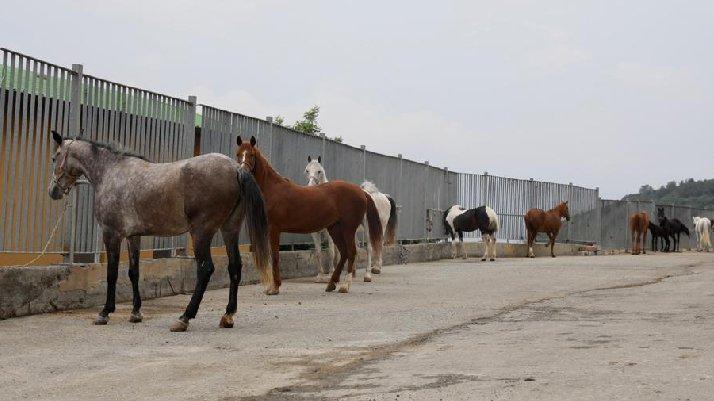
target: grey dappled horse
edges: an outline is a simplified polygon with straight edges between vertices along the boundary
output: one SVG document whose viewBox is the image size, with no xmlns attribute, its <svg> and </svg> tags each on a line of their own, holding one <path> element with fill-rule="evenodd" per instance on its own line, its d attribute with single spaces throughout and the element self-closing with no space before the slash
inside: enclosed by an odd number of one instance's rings
<svg viewBox="0 0 714 401">
<path fill-rule="evenodd" d="M 186 331 L 190 320 L 195 317 L 214 268 L 210 252 L 210 242 L 219 229 L 224 240 L 229 260 L 228 269 L 230 278 L 229 301 L 220 323 L 220 327 L 233 327 L 233 315 L 237 308 L 237 288 L 240 281 L 242 265 L 238 245 L 241 223 L 245 216 L 257 269 L 265 283 L 272 283 L 272 273 L 268 263 L 269 247 L 267 239 L 267 224 L 262 195 L 252 175 L 227 156 L 213 153 L 169 163 L 152 163 L 135 154 L 116 150 L 109 145 L 86 140 L 65 138 L 53 131 L 54 148 L 53 161 L 53 175 L 48 195 L 56 201 L 69 192 L 80 176 L 85 176 L 94 188 L 94 214 L 101 227 L 107 256 L 107 293 L 106 304 L 95 320 L 95 324 L 107 324 L 109 314 L 115 311 L 115 294 L 121 241 L 127 237 L 130 266 L 129 275 L 133 292 L 133 308 L 130 321 L 134 323 L 142 321 L 139 285 L 140 236 L 173 236 L 189 232 L 192 238 L 197 266 L 197 277 L 195 290 L 184 313 L 171 327 L 171 331 Z"/>
</svg>

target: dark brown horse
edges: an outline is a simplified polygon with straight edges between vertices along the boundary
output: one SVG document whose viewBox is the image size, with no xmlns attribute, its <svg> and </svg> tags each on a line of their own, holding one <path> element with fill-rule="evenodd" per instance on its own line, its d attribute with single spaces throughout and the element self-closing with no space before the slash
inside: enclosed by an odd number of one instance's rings
<svg viewBox="0 0 714 401">
<path fill-rule="evenodd" d="M 555 257 L 554 250 L 554 243 L 561 226 L 561 218 L 565 218 L 569 222 L 570 216 L 567 201 L 560 203 L 552 209 L 546 212 L 541 209 L 530 209 L 524 216 L 528 237 L 528 257 L 534 258 L 533 248 L 533 243 L 538 233 L 543 232 L 548 234 L 551 253 L 551 257 Z"/>
<path fill-rule="evenodd" d="M 269 237 L 272 252 L 273 286 L 267 290 L 267 294 L 278 294 L 281 283 L 279 268 L 279 241 L 281 232 L 298 233 L 314 233 L 326 228 L 340 253 L 340 259 L 328 283 L 326 291 L 333 291 L 340 280 L 342 270 L 346 261 L 348 262 L 348 273 L 339 290 L 348 293 L 354 271 L 354 263 L 356 255 L 355 233 L 366 214 L 371 245 L 375 252 L 375 256 L 380 259 L 382 250 L 382 231 L 378 212 L 372 198 L 357 185 L 342 181 L 333 181 L 313 186 L 300 186 L 283 177 L 275 171 L 257 147 L 255 137 L 251 137 L 249 142 L 244 142 L 238 135 L 236 157 L 240 165 L 252 172 L 262 192 L 266 207 Z"/>
<path fill-rule="evenodd" d="M 639 212 L 631 215 L 629 219 L 629 228 L 631 232 L 632 255 L 638 255 L 640 252 L 640 244 L 642 253 L 646 255 L 645 245 L 646 237 L 649 224 L 649 215 L 645 212 Z"/>
</svg>

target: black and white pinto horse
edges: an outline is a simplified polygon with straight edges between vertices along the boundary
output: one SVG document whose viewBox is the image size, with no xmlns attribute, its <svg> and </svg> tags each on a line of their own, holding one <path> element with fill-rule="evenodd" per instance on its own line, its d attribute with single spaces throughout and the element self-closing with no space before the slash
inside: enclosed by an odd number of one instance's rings
<svg viewBox="0 0 714 401">
<path fill-rule="evenodd" d="M 659 225 L 664 230 L 666 243 L 664 252 L 670 252 L 670 236 L 673 242 L 672 252 L 676 252 L 680 250 L 680 237 L 683 232 L 689 237 L 690 235 L 689 229 L 679 220 L 675 218 L 669 219 L 664 215 L 664 208 L 658 208 L 657 209 Z"/>
<path fill-rule="evenodd" d="M 474 209 L 466 209 L 459 205 L 454 205 L 444 212 L 444 223 L 446 234 L 450 236 L 453 243 L 452 254 L 453 259 L 458 256 L 458 250 L 455 241 L 456 234 L 458 234 L 463 259 L 467 259 L 468 256 L 463 243 L 463 233 L 479 230 L 482 235 L 482 239 L 484 243 L 484 254 L 481 261 L 485 261 L 490 253 L 490 260 L 495 262 L 496 254 L 495 245 L 496 241 L 495 234 L 499 228 L 499 224 L 498 217 L 494 210 L 488 206 L 480 206 Z"/>
</svg>

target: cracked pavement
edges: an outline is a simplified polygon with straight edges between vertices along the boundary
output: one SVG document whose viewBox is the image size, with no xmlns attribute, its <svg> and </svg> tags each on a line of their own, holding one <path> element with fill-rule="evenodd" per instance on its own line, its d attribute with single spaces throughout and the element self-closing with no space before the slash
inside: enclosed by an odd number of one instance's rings
<svg viewBox="0 0 714 401">
<path fill-rule="evenodd" d="M 262 400 L 343 399 L 366 400 L 490 400 L 709 399 L 714 390 L 714 306 L 714 253 L 691 253 L 521 259 L 501 259 L 494 263 L 454 260 L 386 267 L 373 283 L 354 282 L 350 294 L 323 293 L 324 286 L 305 279 L 285 281 L 280 295 L 268 298 L 257 285 L 240 287 L 235 329 L 218 329 L 218 322 L 227 301 L 227 290 L 208 291 L 198 316 L 186 333 L 170 333 L 167 328 L 186 306 L 187 294 L 143 302 L 144 323 L 128 323 L 130 306 L 122 303 L 106 327 L 91 326 L 96 310 L 83 310 L 26 317 L 0 321 L 0 399 L 183 399 Z"/>
</svg>

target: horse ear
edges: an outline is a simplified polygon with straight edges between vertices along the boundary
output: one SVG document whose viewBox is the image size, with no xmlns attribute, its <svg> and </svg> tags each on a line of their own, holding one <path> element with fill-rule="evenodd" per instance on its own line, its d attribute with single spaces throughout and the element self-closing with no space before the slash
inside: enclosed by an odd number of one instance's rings
<svg viewBox="0 0 714 401">
<path fill-rule="evenodd" d="M 241 136 L 239 135 L 238 134 L 236 142 L 239 147 L 242 143 L 243 142 Z"/>
<path fill-rule="evenodd" d="M 52 137 L 55 142 L 60 146 L 62 145 L 63 140 L 62 136 L 57 132 L 58 131 L 52 130 Z"/>
<path fill-rule="evenodd" d="M 318 156 L 318 163 L 321 163 L 321 156 Z"/>
<path fill-rule="evenodd" d="M 564 201 L 564 204 L 567 205 L 568 203 L 568 201 Z"/>
<path fill-rule="evenodd" d="M 255 147 L 255 146 L 257 142 L 256 138 L 253 136 L 251 136 L 250 141 L 251 146 Z"/>
<path fill-rule="evenodd" d="M 309 154 L 307 158 L 308 162 L 309 164 L 312 160 L 311 156 Z"/>
</svg>

